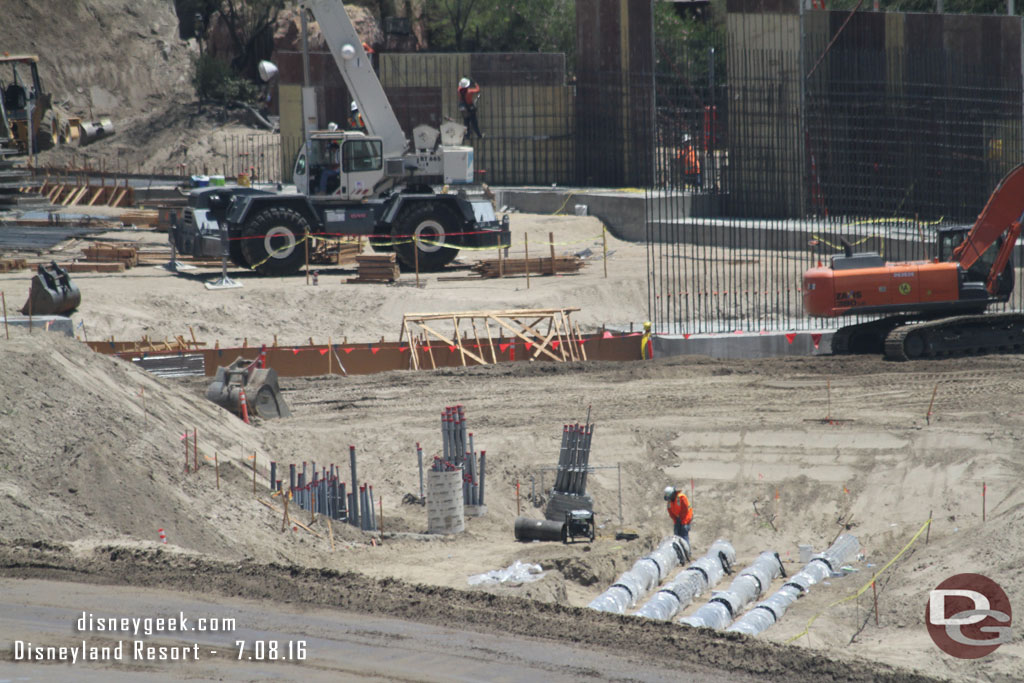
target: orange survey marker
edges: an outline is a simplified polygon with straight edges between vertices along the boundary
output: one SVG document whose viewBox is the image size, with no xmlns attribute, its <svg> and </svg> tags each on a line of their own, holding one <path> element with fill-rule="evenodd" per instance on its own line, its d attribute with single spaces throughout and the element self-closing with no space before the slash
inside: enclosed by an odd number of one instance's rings
<svg viewBox="0 0 1024 683">
<path fill-rule="evenodd" d="M 246 398 L 244 388 L 240 388 L 240 401 L 241 415 L 244 422 L 248 424 L 250 423 Z"/>
</svg>

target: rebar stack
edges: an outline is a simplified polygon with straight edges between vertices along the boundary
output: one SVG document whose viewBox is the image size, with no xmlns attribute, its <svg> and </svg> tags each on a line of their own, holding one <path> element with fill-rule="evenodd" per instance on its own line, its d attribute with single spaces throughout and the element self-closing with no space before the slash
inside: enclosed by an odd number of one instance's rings
<svg viewBox="0 0 1024 683">
<path fill-rule="evenodd" d="M 341 480 L 341 467 L 334 464 L 318 468 L 315 462 L 303 462 L 301 468 L 294 464 L 288 464 L 289 488 L 292 503 L 301 509 L 322 515 L 334 520 L 341 520 L 367 531 L 377 531 L 372 485 L 364 484 L 348 492 L 346 482 Z M 283 481 L 275 478 L 278 471 L 277 462 L 271 462 L 271 491 L 283 492 Z M 355 481 L 355 447 L 350 446 L 353 481 Z M 359 514 L 361 508 L 364 514 Z"/>
<path fill-rule="evenodd" d="M 463 504 L 470 506 L 484 506 L 485 451 L 480 451 L 479 456 L 475 450 L 473 434 L 467 431 L 465 413 L 462 405 L 446 407 L 441 418 L 441 426 L 443 450 L 440 458 L 435 458 L 431 469 L 435 471 L 448 471 L 461 468 L 463 475 Z"/>
<path fill-rule="evenodd" d="M 545 517 L 550 520 L 564 520 L 566 511 L 578 509 L 593 510 L 593 501 L 586 493 L 586 489 L 591 443 L 595 425 L 589 422 L 584 425 L 577 424 L 564 424 L 557 471 L 549 502 L 545 512 Z"/>
</svg>

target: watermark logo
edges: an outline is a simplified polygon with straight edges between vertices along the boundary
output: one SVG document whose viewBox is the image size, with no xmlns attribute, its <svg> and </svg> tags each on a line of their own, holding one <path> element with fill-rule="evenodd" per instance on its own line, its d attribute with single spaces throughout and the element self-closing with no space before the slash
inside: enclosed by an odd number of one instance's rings
<svg viewBox="0 0 1024 683">
<path fill-rule="evenodd" d="M 1010 642 L 1012 616 L 1010 602 L 1005 592 L 996 582 L 980 574 L 965 573 L 950 577 L 929 592 L 929 599 L 926 607 L 925 618 L 929 634 L 940 649 L 952 656 L 965 659 L 974 659 L 986 656 L 996 650 L 1001 644 Z"/>
</svg>

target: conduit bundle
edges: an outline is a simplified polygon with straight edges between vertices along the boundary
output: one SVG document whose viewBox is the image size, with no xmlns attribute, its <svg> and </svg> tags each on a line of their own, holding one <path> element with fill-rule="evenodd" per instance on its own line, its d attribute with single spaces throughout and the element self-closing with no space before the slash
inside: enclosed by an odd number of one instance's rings
<svg viewBox="0 0 1024 683">
<path fill-rule="evenodd" d="M 661 583 L 674 568 L 689 558 L 689 545 L 683 538 L 672 536 L 662 541 L 656 550 L 636 561 L 631 569 L 621 575 L 611 587 L 592 601 L 587 607 L 600 611 L 624 614 L 626 609 L 636 604 L 640 597 Z"/>
<path fill-rule="evenodd" d="M 694 598 L 719 582 L 725 573 L 731 571 L 732 564 L 735 560 L 735 550 L 728 541 L 720 539 L 715 542 L 704 556 L 695 561 L 651 597 L 634 615 L 659 620 L 669 620 L 680 610 L 688 606 Z"/>
<path fill-rule="evenodd" d="M 827 577 L 848 558 L 856 554 L 859 549 L 859 542 L 853 535 L 844 534 L 839 536 L 829 549 L 813 558 L 802 570 L 791 578 L 782 588 L 735 621 L 727 630 L 752 635 L 757 635 L 775 624 L 795 601 L 812 586 Z"/>
<path fill-rule="evenodd" d="M 741 612 L 744 607 L 762 594 L 774 578 L 785 575 L 778 553 L 770 551 L 762 552 L 755 562 L 740 573 L 732 582 L 727 590 L 714 593 L 713 597 L 691 616 L 680 619 L 678 623 L 695 627 L 705 627 L 722 629 L 729 625 L 735 616 Z"/>
</svg>

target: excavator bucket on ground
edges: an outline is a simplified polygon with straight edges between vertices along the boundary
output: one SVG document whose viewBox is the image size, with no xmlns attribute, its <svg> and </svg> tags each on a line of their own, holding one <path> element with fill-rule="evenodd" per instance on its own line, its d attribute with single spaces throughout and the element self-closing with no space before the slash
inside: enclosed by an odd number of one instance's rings
<svg viewBox="0 0 1024 683">
<path fill-rule="evenodd" d="M 237 414 L 241 414 L 242 410 L 241 394 L 244 389 L 248 411 L 264 419 L 283 417 L 290 417 L 291 413 L 281 394 L 276 371 L 271 368 L 256 368 L 253 362 L 239 357 L 230 366 L 218 368 L 214 381 L 208 386 L 207 393 L 208 399 Z"/>
<path fill-rule="evenodd" d="M 81 301 L 81 295 L 77 286 L 72 282 L 66 270 L 57 265 L 56 262 L 51 262 L 50 267 L 40 264 L 36 275 L 32 277 L 29 298 L 20 311 L 25 315 L 62 315 L 69 314 L 77 308 Z"/>
</svg>

